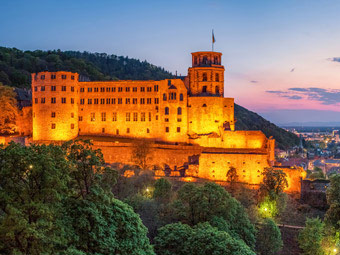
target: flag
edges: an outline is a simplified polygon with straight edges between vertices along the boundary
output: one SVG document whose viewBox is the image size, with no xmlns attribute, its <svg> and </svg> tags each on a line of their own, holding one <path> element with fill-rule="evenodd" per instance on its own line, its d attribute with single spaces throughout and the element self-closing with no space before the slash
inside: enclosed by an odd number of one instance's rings
<svg viewBox="0 0 340 255">
<path fill-rule="evenodd" d="M 214 32 L 212 30 L 212 43 L 215 43 L 216 41 L 214 36 Z"/>
</svg>

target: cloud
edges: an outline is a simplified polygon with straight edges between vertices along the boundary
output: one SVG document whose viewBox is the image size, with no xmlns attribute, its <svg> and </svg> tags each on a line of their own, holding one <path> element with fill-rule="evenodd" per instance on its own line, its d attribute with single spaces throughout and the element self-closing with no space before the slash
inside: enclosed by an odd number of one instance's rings
<svg viewBox="0 0 340 255">
<path fill-rule="evenodd" d="M 288 88 L 288 90 L 281 90 L 265 91 L 268 93 L 274 94 L 280 97 L 287 98 L 293 100 L 298 100 L 305 99 L 313 101 L 318 101 L 322 103 L 320 104 L 327 105 L 340 105 L 340 90 L 338 89 L 328 89 L 315 87 L 303 88 L 299 88 L 293 87 L 295 88 Z"/>
<path fill-rule="evenodd" d="M 290 72 L 294 72 L 295 70 L 295 68 L 292 68 Z"/>
<path fill-rule="evenodd" d="M 258 81 L 256 80 L 252 80 L 249 82 L 254 83 L 258 83 Z"/>
<path fill-rule="evenodd" d="M 340 62 L 340 57 L 334 57 L 332 58 L 327 59 L 334 62 Z"/>
</svg>

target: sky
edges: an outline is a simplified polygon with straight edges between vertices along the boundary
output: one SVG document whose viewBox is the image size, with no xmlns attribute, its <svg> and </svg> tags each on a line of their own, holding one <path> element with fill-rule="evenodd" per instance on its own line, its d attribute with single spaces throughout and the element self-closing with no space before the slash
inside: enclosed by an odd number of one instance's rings
<svg viewBox="0 0 340 255">
<path fill-rule="evenodd" d="M 256 112 L 277 124 L 293 122 L 306 122 L 310 121 L 329 122 L 340 121 L 340 0 L 332 0 L 186 0 L 157 1 L 147 0 L 54 0 L 0 0 L 0 46 L 13 47 L 24 50 L 49 50 L 54 49 L 96 52 L 127 56 L 147 61 L 175 73 L 186 75 L 191 62 L 190 52 L 211 50 L 211 30 L 214 29 L 216 41 L 215 50 L 223 53 L 222 61 L 226 69 L 225 76 L 225 97 L 234 97 L 236 103 Z"/>
</svg>

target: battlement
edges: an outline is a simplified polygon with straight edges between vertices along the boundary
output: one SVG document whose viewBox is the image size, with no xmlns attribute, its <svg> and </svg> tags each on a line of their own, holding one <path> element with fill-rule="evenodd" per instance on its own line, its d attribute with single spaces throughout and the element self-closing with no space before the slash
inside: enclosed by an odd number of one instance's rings
<svg viewBox="0 0 340 255">
<path fill-rule="evenodd" d="M 208 51 L 201 51 L 199 52 L 195 52 L 191 53 L 192 55 L 192 67 L 222 67 L 221 63 L 221 59 L 222 53 L 218 52 Z"/>
</svg>

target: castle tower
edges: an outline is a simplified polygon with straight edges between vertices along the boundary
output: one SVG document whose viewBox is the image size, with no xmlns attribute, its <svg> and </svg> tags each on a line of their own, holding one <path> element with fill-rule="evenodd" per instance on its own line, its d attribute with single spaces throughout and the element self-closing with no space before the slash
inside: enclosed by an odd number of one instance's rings
<svg viewBox="0 0 340 255">
<path fill-rule="evenodd" d="M 78 102 L 79 98 L 78 85 L 78 74 L 69 72 L 41 72 L 37 74 L 32 74 L 32 98 L 33 120 L 33 140 L 52 140 L 61 141 L 73 139 L 78 136 Z"/>
<path fill-rule="evenodd" d="M 209 51 L 203 52 L 196 52 L 192 53 L 192 67 L 188 68 L 189 88 L 189 95 L 194 96 L 218 96 L 223 97 L 224 93 L 224 67 L 221 63 L 221 59 L 222 53 Z"/>
</svg>

